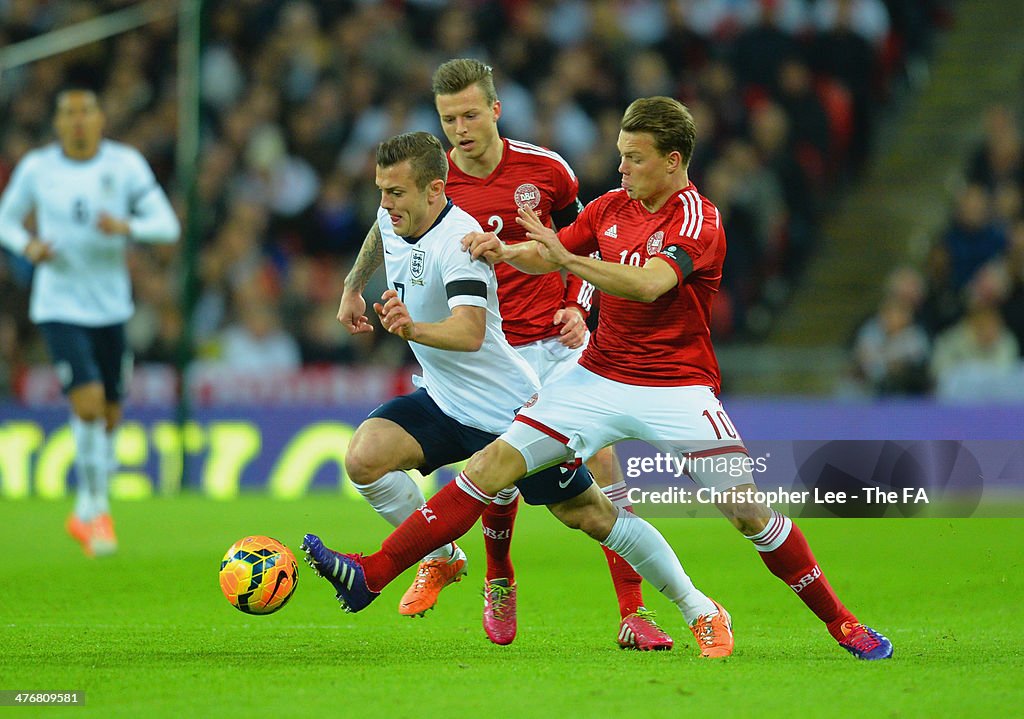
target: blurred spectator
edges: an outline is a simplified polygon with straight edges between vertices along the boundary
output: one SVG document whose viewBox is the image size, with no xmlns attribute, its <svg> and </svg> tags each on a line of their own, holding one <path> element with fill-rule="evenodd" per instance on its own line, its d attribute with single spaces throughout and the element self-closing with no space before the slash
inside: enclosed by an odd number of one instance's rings
<svg viewBox="0 0 1024 719">
<path fill-rule="evenodd" d="M 982 306 L 971 311 L 965 318 L 936 338 L 930 369 L 940 396 L 957 396 L 957 384 L 976 384 L 979 378 L 996 381 L 1012 373 L 1018 368 L 1020 351 L 1017 341 L 1005 325 L 999 312 L 994 307 Z"/>
<path fill-rule="evenodd" d="M 1007 295 L 1006 299 L 1002 306 L 1002 311 L 1004 320 L 1016 339 L 1020 347 L 1024 352 L 1024 217 L 1014 225 L 1010 238 L 1010 244 L 1006 259 L 1006 270 L 1008 282 Z"/>
<path fill-rule="evenodd" d="M 929 252 L 925 267 L 926 294 L 920 310 L 921 323 L 930 337 L 934 337 L 957 321 L 963 312 L 963 301 L 960 293 L 953 283 L 953 274 L 949 254 L 943 246 L 935 245 Z"/>
<path fill-rule="evenodd" d="M 895 301 L 908 308 L 915 318 L 919 316 L 925 297 L 926 287 L 924 278 L 920 272 L 911 266 L 901 266 L 893 270 L 886 279 L 884 290 L 884 299 Z"/>
<path fill-rule="evenodd" d="M 889 35 L 890 23 L 888 10 L 882 0 L 816 0 L 813 4 L 813 21 L 819 32 L 827 33 L 839 27 L 846 26 L 851 31 L 873 45 L 881 45 Z"/>
<path fill-rule="evenodd" d="M 795 3 L 788 3 L 783 0 L 757 0 L 757 22 L 743 31 L 737 38 L 733 46 L 732 64 L 742 85 L 751 85 L 763 90 L 773 87 L 776 83 L 783 62 L 800 55 L 800 46 L 793 32 L 794 28 L 783 28 L 779 22 L 781 15 L 778 6 L 783 5 L 794 7 Z M 795 24 L 800 24 L 798 19 Z"/>
<path fill-rule="evenodd" d="M 795 275 L 812 250 L 819 201 L 804 167 L 795 158 L 789 132 L 789 121 L 783 109 L 775 103 L 765 103 L 754 110 L 751 117 L 751 129 L 754 145 L 762 161 L 778 179 L 782 190 L 788 214 L 786 233 L 787 256 L 782 269 L 790 276 Z"/>
<path fill-rule="evenodd" d="M 794 55 L 783 60 L 779 65 L 777 80 L 778 102 L 785 111 L 789 121 L 791 141 L 798 161 L 806 174 L 819 181 L 823 181 L 830 148 L 829 119 L 823 104 L 816 91 L 810 69 L 800 58 Z"/>
<path fill-rule="evenodd" d="M 927 370 L 929 343 L 926 333 L 914 320 L 913 307 L 898 297 L 888 297 L 883 303 L 876 314 L 867 320 L 857 333 L 854 348 L 855 376 L 865 384 L 871 394 L 881 395 L 914 394 L 924 393 L 928 386 Z"/>
<path fill-rule="evenodd" d="M 994 105 L 986 111 L 984 121 L 984 138 L 975 153 L 966 172 L 969 182 L 982 185 L 992 192 L 1004 186 L 1024 187 L 1024 152 L 1018 124 L 1012 112 L 1005 105 Z"/>
<path fill-rule="evenodd" d="M 878 52 L 872 44 L 881 41 L 872 39 L 869 32 L 859 30 L 856 17 L 857 7 L 864 7 L 864 3 L 857 3 L 852 0 L 831 0 L 816 3 L 815 9 L 819 30 L 812 47 L 813 64 L 818 71 L 822 71 L 841 83 L 850 96 L 852 107 L 852 133 L 849 150 L 851 160 L 857 164 L 868 158 L 874 121 L 872 109 L 877 99 L 875 91 L 877 78 Z M 828 12 L 827 22 L 822 15 Z"/>
<path fill-rule="evenodd" d="M 156 309 L 155 331 L 150 341 L 136 356 L 137 362 L 142 363 L 168 364 L 173 365 L 177 364 L 181 350 L 181 343 L 184 332 L 184 320 L 177 305 L 165 304 Z"/>
<path fill-rule="evenodd" d="M 282 330 L 276 307 L 268 302 L 256 300 L 245 302 L 239 312 L 240 320 L 226 327 L 220 336 L 220 362 L 232 369 L 242 371 L 276 371 L 297 369 L 301 364 L 300 348 L 294 338 Z"/>
<path fill-rule="evenodd" d="M 1005 230 L 993 220 L 990 196 L 983 186 L 971 183 L 957 196 L 954 218 L 943 239 L 943 246 L 949 254 L 953 287 L 963 288 L 982 265 L 999 255 L 1005 249 L 1006 241 Z"/>
</svg>

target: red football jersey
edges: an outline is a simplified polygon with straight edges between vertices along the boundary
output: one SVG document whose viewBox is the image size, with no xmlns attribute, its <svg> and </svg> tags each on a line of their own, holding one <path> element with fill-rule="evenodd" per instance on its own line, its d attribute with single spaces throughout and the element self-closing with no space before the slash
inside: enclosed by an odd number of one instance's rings
<svg viewBox="0 0 1024 719">
<path fill-rule="evenodd" d="M 625 299 L 605 293 L 601 293 L 598 326 L 579 363 L 597 374 L 619 382 L 648 386 L 674 386 L 705 385 L 720 391 L 720 375 L 710 336 L 710 313 L 713 299 L 719 288 L 727 244 L 718 209 L 691 184 L 669 199 L 655 214 L 647 211 L 639 201 L 631 200 L 623 189 L 611 191 L 591 202 L 574 223 L 558 233 L 561 241 L 574 254 L 587 255 L 599 248 L 603 260 L 643 267 L 651 257 L 660 256 L 678 272 L 679 283 L 651 304 Z M 681 265 L 687 268 L 692 260 L 692 272 L 685 277 Z"/>
<path fill-rule="evenodd" d="M 487 178 L 477 178 L 462 172 L 452 160 L 450 150 L 447 194 L 454 203 L 473 216 L 485 231 L 494 231 L 505 243 L 514 244 L 526 240 L 524 229 L 516 222 L 518 206 L 531 206 L 545 224 L 551 226 L 551 215 L 577 202 L 578 180 L 566 161 L 555 152 L 525 142 L 503 139 L 504 149 L 501 162 Z M 559 334 L 560 327 L 553 325 L 553 315 L 569 301 L 578 304 L 588 312 L 590 293 L 578 278 L 570 277 L 568 288 L 558 273 L 539 275 L 525 274 L 502 262 L 496 268 L 499 301 L 505 335 L 511 345 L 519 346 Z"/>
</svg>

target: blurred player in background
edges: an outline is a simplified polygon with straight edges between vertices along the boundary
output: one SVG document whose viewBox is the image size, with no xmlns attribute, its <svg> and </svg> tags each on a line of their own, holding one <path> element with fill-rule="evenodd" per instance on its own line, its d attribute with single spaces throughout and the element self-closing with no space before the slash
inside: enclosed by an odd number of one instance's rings
<svg viewBox="0 0 1024 719">
<path fill-rule="evenodd" d="M 445 486 L 385 540 L 380 551 L 368 556 L 335 553 L 307 534 L 305 548 L 318 567 L 332 578 L 341 598 L 353 611 L 365 607 L 387 583 L 430 548 L 465 534 L 500 490 L 540 469 L 592 454 L 596 449 L 629 438 L 641 439 L 687 462 L 690 477 L 701 486 L 736 492 L 718 508 L 754 545 L 769 570 L 785 582 L 824 623 L 839 645 L 860 659 L 875 660 L 891 658 L 893 645 L 883 635 L 860 623 L 836 596 L 799 529 L 788 519 L 745 493 L 756 489 L 750 471 L 732 472 L 747 457 L 745 447 L 718 399 L 719 373 L 709 331 L 711 304 L 720 284 L 727 242 L 718 209 L 690 183 L 687 170 L 697 135 L 691 114 L 680 102 L 664 96 L 633 101 L 622 118 L 618 142 L 622 187 L 591 202 L 573 224 L 556 234 L 529 208 L 520 208 L 520 221 L 532 242 L 508 246 L 492 233 L 470 235 L 463 241 L 475 257 L 515 263 L 522 270 L 541 274 L 561 267 L 594 284 L 603 294 L 598 327 L 578 366 L 542 388 L 538 402 L 520 411 L 510 430 L 473 457 L 456 481 Z M 614 506 L 600 492 L 581 495 L 566 525 L 580 529 L 619 554 L 671 599 L 676 582 L 674 556 L 655 529 L 644 520 Z M 607 261 L 589 257 L 597 249 Z M 719 618 L 730 619 L 719 606 Z"/>
<path fill-rule="evenodd" d="M 397 525 L 426 507 L 421 491 L 404 470 L 418 468 L 424 475 L 443 465 L 462 460 L 495 440 L 540 385 L 530 365 L 510 346 L 502 333 L 494 272 L 487 263 L 474 259 L 462 249 L 461 239 L 469 233 L 480 233 L 480 223 L 444 196 L 448 164 L 439 141 L 425 132 L 398 136 L 382 143 L 377 152 L 377 183 L 382 197 L 377 221 L 347 279 L 340 315 L 352 333 L 371 331 L 361 294 L 348 288 L 354 284 L 365 286 L 370 266 L 385 264 L 389 288 L 374 307 L 385 329 L 408 340 L 424 372 L 418 391 L 383 404 L 356 430 L 346 456 L 346 472 L 382 517 Z M 579 462 L 558 463 L 516 483 L 528 504 L 546 505 L 564 521 L 571 521 L 600 495 Z M 696 589 L 676 560 L 678 603 L 696 617 L 702 609 L 715 604 Z M 420 553 L 462 570 L 466 564 L 463 553 L 453 542 L 439 542 Z M 333 574 L 343 565 L 309 560 L 316 570 L 331 580 L 340 596 L 352 577 Z"/>
<path fill-rule="evenodd" d="M 450 168 L 446 193 L 456 205 L 470 213 L 480 224 L 511 244 L 525 241 L 525 234 L 516 221 L 518 207 L 529 206 L 557 228 L 569 225 L 579 214 L 578 180 L 567 162 L 555 152 L 524 142 L 502 138 L 497 127 L 501 114 L 491 67 L 472 59 L 453 59 L 441 65 L 434 74 L 432 87 L 442 128 L 452 147 L 448 154 Z M 565 280 L 558 271 L 533 277 L 505 264 L 496 265 L 503 332 L 511 345 L 529 362 L 544 385 L 575 366 L 587 337 L 586 320 L 593 288 L 570 273 Z M 510 644 L 517 632 L 517 588 L 509 548 L 520 497 L 515 486 L 500 492 L 481 517 L 487 555 L 483 623 L 487 636 L 497 644 Z M 616 554 L 605 550 L 622 617 L 617 638 L 622 646 L 643 649 L 671 649 L 673 640 L 653 622 L 653 614 L 644 608 L 640 576 Z M 445 557 L 426 557 L 419 565 L 417 576 L 400 603 L 399 613 L 418 616 L 435 605 L 440 591 L 465 573 L 465 559 L 461 555 L 455 562 Z M 627 489 L 613 449 L 604 448 L 586 462 L 596 482 L 616 505 L 628 508 Z M 396 482 L 407 485 L 412 479 L 385 476 L 367 485 L 356 484 L 357 489 L 376 507 L 374 497 Z"/>
<path fill-rule="evenodd" d="M 59 379 L 71 406 L 70 424 L 75 445 L 76 503 L 65 527 L 89 557 L 116 552 L 117 543 L 109 508 L 109 477 L 116 467 L 113 440 L 130 378 L 132 358 L 126 344 L 124 324 L 134 312 L 126 260 L 127 240 L 168 244 L 177 240 L 181 229 L 169 201 L 142 155 L 132 147 L 103 138 L 104 117 L 94 91 L 74 87 L 58 94 L 54 125 L 58 142 L 28 153 L 16 168 L 0 202 L 0 243 L 35 264 L 29 318 L 37 325 L 47 345 Z M 34 233 L 26 229 L 25 221 L 32 214 Z"/>
</svg>

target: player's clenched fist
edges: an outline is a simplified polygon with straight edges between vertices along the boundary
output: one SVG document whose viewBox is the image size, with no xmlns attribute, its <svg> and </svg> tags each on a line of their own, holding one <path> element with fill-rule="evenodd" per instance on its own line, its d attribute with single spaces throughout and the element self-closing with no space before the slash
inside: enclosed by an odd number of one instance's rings
<svg viewBox="0 0 1024 719">
<path fill-rule="evenodd" d="M 53 258 L 55 253 L 53 247 L 50 243 L 37 239 L 32 238 L 28 243 L 24 251 L 24 255 L 31 263 L 36 264 L 47 261 Z"/>
<path fill-rule="evenodd" d="M 412 319 L 405 304 L 400 299 L 396 290 L 388 289 L 382 295 L 381 299 L 382 303 L 374 303 L 374 309 L 380 319 L 382 325 L 388 332 L 399 336 L 408 341 L 412 341 L 415 337 L 415 323 Z"/>
<path fill-rule="evenodd" d="M 483 259 L 490 264 L 495 264 L 504 260 L 505 244 L 492 232 L 471 232 L 464 236 L 462 243 L 463 249 L 470 253 L 473 259 Z"/>
<path fill-rule="evenodd" d="M 371 332 L 375 330 L 369 322 L 366 313 L 366 302 L 360 293 L 345 291 L 342 297 L 337 315 L 338 321 L 352 334 Z"/>
</svg>

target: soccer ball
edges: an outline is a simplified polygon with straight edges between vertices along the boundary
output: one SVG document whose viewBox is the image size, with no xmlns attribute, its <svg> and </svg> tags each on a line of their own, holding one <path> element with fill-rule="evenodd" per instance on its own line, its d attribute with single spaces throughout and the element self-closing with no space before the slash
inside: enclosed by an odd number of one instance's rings
<svg viewBox="0 0 1024 719">
<path fill-rule="evenodd" d="M 293 554 L 284 544 L 273 538 L 256 535 L 243 538 L 233 544 L 227 551 L 221 563 L 219 581 L 223 593 L 230 603 L 242 612 L 250 614 L 270 614 L 282 608 L 292 596 L 297 585 L 297 564 Z"/>
</svg>

